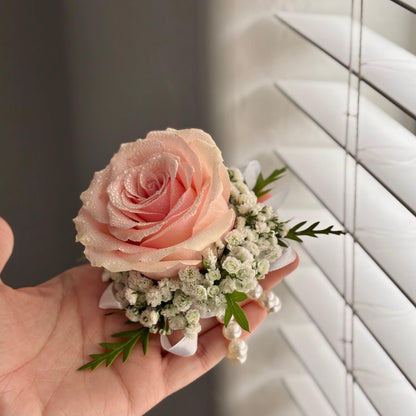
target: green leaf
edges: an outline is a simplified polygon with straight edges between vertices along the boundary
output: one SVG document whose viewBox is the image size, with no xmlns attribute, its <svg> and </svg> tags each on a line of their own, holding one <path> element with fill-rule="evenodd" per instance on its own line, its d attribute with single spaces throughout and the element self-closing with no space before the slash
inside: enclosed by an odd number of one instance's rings
<svg viewBox="0 0 416 416">
<path fill-rule="evenodd" d="M 147 331 L 142 334 L 141 337 L 142 346 L 144 355 L 146 355 L 148 348 L 150 334 L 148 329 Z"/>
<path fill-rule="evenodd" d="M 247 297 L 244 293 L 235 291 L 230 294 L 225 294 L 227 305 L 224 318 L 224 325 L 227 326 L 230 322 L 232 315 L 240 326 L 242 328 L 247 331 L 250 331 L 249 327 L 249 323 L 247 318 L 243 310 L 237 302 L 247 299 Z M 236 299 L 242 299 L 237 301 Z"/>
<path fill-rule="evenodd" d="M 104 316 L 112 316 L 110 315 L 125 313 L 125 311 L 123 310 L 119 310 L 117 311 L 112 311 L 104 314 Z"/>
<path fill-rule="evenodd" d="M 258 198 L 266 194 L 272 190 L 270 189 L 265 189 L 268 185 L 276 181 L 281 178 L 281 176 L 286 170 L 285 166 L 284 168 L 274 170 L 267 178 L 263 178 L 263 176 L 261 172 L 258 177 L 255 185 L 253 189 L 253 191 Z"/>
<path fill-rule="evenodd" d="M 204 270 L 208 270 L 208 264 L 206 260 L 204 259 L 202 259 L 202 269 Z"/>
<path fill-rule="evenodd" d="M 241 302 L 247 299 L 248 298 L 246 294 L 242 292 L 234 291 L 234 292 L 230 294 L 230 298 L 235 302 Z"/>
<path fill-rule="evenodd" d="M 111 335 L 111 337 L 118 338 L 129 338 L 136 335 L 136 334 L 144 328 L 140 328 L 138 329 L 132 330 L 116 333 Z"/>
<path fill-rule="evenodd" d="M 127 344 L 125 349 L 123 351 L 123 362 L 125 362 L 129 357 L 132 350 L 136 344 L 138 340 L 138 338 L 134 338 L 132 341 Z"/>
<path fill-rule="evenodd" d="M 227 300 L 227 307 L 225 311 L 224 320 L 224 325 L 227 327 L 233 315 L 231 306 L 229 304 Z"/>
<path fill-rule="evenodd" d="M 76 259 L 76 262 L 79 263 L 87 262 L 88 260 L 85 255 L 82 255 Z"/>
<path fill-rule="evenodd" d="M 249 324 L 248 320 L 241 306 L 236 303 L 233 306 L 233 314 L 236 321 L 240 326 L 243 329 L 249 332 L 250 331 Z"/>
<path fill-rule="evenodd" d="M 99 354 L 89 354 L 92 360 L 79 368 L 78 371 L 89 369 L 93 370 L 105 362 L 106 367 L 110 366 L 120 354 L 123 354 L 123 363 L 127 360 L 132 350 L 139 340 L 142 342 L 144 355 L 147 352 L 149 339 L 149 328 L 142 327 L 135 330 L 117 333 L 112 335 L 112 337 L 121 338 L 127 338 L 119 342 L 111 343 L 104 342 L 99 344 L 102 347 L 109 350 Z"/>
<path fill-rule="evenodd" d="M 306 223 L 306 221 L 302 221 L 291 228 L 288 232 L 285 238 L 300 242 L 304 242 L 299 236 L 307 236 L 317 238 L 319 234 L 323 234 L 327 235 L 331 234 L 338 235 L 345 234 L 345 232 L 338 230 L 333 230 L 333 225 L 323 229 L 317 229 L 318 225 L 319 225 L 319 221 L 312 224 L 305 229 L 301 230 L 301 229 Z M 280 239 L 279 241 L 279 245 L 282 245 Z"/>
<path fill-rule="evenodd" d="M 102 342 L 104 343 L 99 343 L 100 346 L 104 348 L 111 349 L 116 349 L 118 344 L 116 343 L 108 343 Z"/>
<path fill-rule="evenodd" d="M 278 240 L 278 245 L 282 247 L 287 248 L 288 246 L 283 240 L 279 239 Z"/>
<path fill-rule="evenodd" d="M 105 363 L 106 367 L 112 366 L 111 365 L 120 353 L 119 351 L 113 351 L 107 356 L 106 365 Z"/>
</svg>

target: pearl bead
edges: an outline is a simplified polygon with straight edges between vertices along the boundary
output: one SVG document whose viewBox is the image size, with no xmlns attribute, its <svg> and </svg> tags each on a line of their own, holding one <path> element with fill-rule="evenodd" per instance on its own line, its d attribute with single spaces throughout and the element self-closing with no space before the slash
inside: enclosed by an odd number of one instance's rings
<svg viewBox="0 0 416 416">
<path fill-rule="evenodd" d="M 236 356 L 233 356 L 229 353 L 227 356 L 227 358 L 234 362 L 236 362 L 242 364 L 247 360 L 247 354 L 235 357 Z"/>
<path fill-rule="evenodd" d="M 277 297 L 278 303 L 272 307 L 268 310 L 268 313 L 275 313 L 279 312 L 282 306 L 282 305 L 279 299 Z"/>
<path fill-rule="evenodd" d="M 251 299 L 256 300 L 260 298 L 263 292 L 263 289 L 261 285 L 259 284 L 257 284 L 255 288 L 248 293 L 248 297 Z"/>
<path fill-rule="evenodd" d="M 271 291 L 264 291 L 258 301 L 263 307 L 267 309 L 271 309 L 272 308 L 280 303 L 280 301 L 276 295 Z"/>
<path fill-rule="evenodd" d="M 243 340 L 239 339 L 235 339 L 230 342 L 230 343 L 228 347 L 228 352 L 227 357 L 231 360 L 236 362 L 243 363 L 246 361 L 248 348 L 247 343 Z"/>
<path fill-rule="evenodd" d="M 229 344 L 228 349 L 229 353 L 238 356 L 245 354 L 247 354 L 248 349 L 248 345 L 247 344 L 244 340 L 240 339 L 233 339 Z"/>
<path fill-rule="evenodd" d="M 223 312 L 217 315 L 216 316 L 217 321 L 223 324 L 224 322 L 225 313 Z"/>
<path fill-rule="evenodd" d="M 223 334 L 226 339 L 231 340 L 235 339 L 240 337 L 242 333 L 242 330 L 238 323 L 234 321 L 230 321 L 228 325 L 223 327 Z"/>
</svg>

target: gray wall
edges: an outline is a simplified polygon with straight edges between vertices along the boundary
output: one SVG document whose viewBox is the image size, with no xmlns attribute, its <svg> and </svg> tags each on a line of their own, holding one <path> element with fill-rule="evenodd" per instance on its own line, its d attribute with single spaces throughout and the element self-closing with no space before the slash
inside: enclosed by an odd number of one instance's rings
<svg viewBox="0 0 416 416">
<path fill-rule="evenodd" d="M 74 243 L 75 234 L 72 220 L 80 206 L 79 195 L 88 185 L 94 171 L 102 169 L 122 142 L 142 137 L 151 129 L 180 128 L 203 125 L 203 119 L 199 107 L 201 91 L 199 87 L 200 64 L 203 59 L 203 42 L 199 36 L 198 3 L 191 0 L 139 1 L 68 0 L 35 2 L 23 1 L 2 2 L 0 13 L 1 62 L 0 99 L 2 121 L 0 127 L 0 214 L 10 222 L 15 232 L 16 241 L 15 252 L 2 277 L 6 282 L 15 287 L 38 283 L 73 265 L 83 250 Z"/>
<path fill-rule="evenodd" d="M 189 0 L 118 0 L 112 1 L 92 0 L 44 1 L 2 1 L 0 7 L 0 107 L 0 214 L 10 222 L 15 234 L 15 251 L 2 276 L 7 283 L 15 287 L 37 284 L 76 264 L 76 259 L 82 255 L 82 248 L 74 243 L 75 234 L 72 220 L 80 206 L 79 195 L 88 185 L 94 171 L 103 168 L 122 142 L 145 136 L 152 129 L 196 127 L 206 128 L 203 113 L 205 41 L 204 36 L 204 2 Z M 174 408 L 183 415 L 214 415 L 214 398 L 213 377 L 208 375 L 163 403 L 149 414 L 155 415 L 171 413 Z"/>
</svg>

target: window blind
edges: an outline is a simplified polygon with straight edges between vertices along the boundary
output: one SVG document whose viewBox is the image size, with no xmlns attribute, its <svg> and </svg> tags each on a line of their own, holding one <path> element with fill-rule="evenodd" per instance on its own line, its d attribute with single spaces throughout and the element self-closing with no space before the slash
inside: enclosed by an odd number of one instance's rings
<svg viewBox="0 0 416 416">
<path fill-rule="evenodd" d="M 336 415 L 416 415 L 416 279 L 412 263 L 416 250 L 415 186 L 416 172 L 416 138 L 413 132 L 416 110 L 416 55 L 366 27 L 366 3 L 362 1 L 353 7 L 349 16 L 278 11 L 275 15 L 278 22 L 342 66 L 347 73 L 345 81 L 294 79 L 275 80 L 275 88 L 325 133 L 319 144 L 309 142 L 276 146 L 276 153 L 291 170 L 303 186 L 302 192 L 314 194 L 317 206 L 311 213 L 301 209 L 298 215 L 313 218 L 321 211 L 322 222 L 343 225 L 347 233 L 344 239 L 323 239 L 318 242 L 305 242 L 305 257 L 311 261 L 294 279 L 287 279 L 287 284 L 295 297 L 304 307 L 312 321 L 302 326 L 283 326 L 282 330 L 287 341 L 297 353 L 320 387 Z M 413 128 L 406 128 L 402 122 L 378 106 L 386 100 Z M 416 24 L 414 5 L 406 1 L 406 10 Z M 367 88 L 373 95 L 365 94 Z"/>
<path fill-rule="evenodd" d="M 286 198 L 279 212 L 282 218 L 318 220 L 323 224 L 345 229 L 346 236 L 306 240 L 303 246 L 296 248 L 301 258 L 301 266 L 276 290 L 284 299 L 282 313 L 260 335 L 262 342 L 271 343 L 272 327 L 278 340 L 272 364 L 268 363 L 264 383 L 271 383 L 270 370 L 280 380 L 294 408 L 281 398 L 267 397 L 273 407 L 263 414 L 283 415 L 408 416 L 416 414 L 416 278 L 412 261 L 416 254 L 416 55 L 416 4 L 414 0 L 354 0 L 341 2 L 293 2 L 281 1 L 235 2 L 220 22 L 227 25 L 222 42 L 221 69 L 227 75 L 222 75 L 221 93 L 228 97 L 221 109 L 226 116 L 218 117 L 230 142 L 228 153 L 234 164 L 260 155 L 270 169 L 279 163 L 288 167 L 289 173 L 282 184 Z M 294 355 L 298 363 L 289 369 L 280 355 L 291 361 L 293 357 L 281 349 L 284 343 Z M 239 414 L 246 414 L 242 405 Z"/>
</svg>

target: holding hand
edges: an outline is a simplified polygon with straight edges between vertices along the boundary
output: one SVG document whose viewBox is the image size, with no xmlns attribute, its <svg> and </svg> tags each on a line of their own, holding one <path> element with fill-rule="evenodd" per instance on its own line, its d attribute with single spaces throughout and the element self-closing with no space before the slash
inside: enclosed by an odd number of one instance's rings
<svg viewBox="0 0 416 416">
<path fill-rule="evenodd" d="M 110 368 L 100 367 L 93 372 L 89 371 L 79 372 L 75 370 L 85 361 L 88 354 L 95 351 L 97 339 L 108 339 L 109 334 L 123 330 L 125 318 L 119 315 L 106 316 L 98 308 L 98 299 L 108 284 L 101 282 L 101 270 L 87 265 L 70 269 L 51 280 L 33 288 L 13 289 L 0 282 L 0 408 L 0 415 L 86 415 L 101 414 L 141 415 L 169 395 L 193 381 L 217 364 L 227 353 L 226 343 L 222 333 L 222 325 L 214 318 L 201 320 L 202 330 L 199 335 L 197 352 L 193 357 L 183 358 L 162 351 L 158 336 L 151 336 L 147 356 L 143 355 L 141 348 L 135 348 L 128 361 L 124 363 L 118 358 Z M 13 245 L 13 234 L 7 223 L 0 217 L 0 274 L 11 254 Z M 252 332 L 264 319 L 268 313 L 255 302 L 245 303 L 244 307 Z M 292 264 L 269 274 L 262 284 L 265 289 L 270 289 L 297 267 L 298 258 Z M 247 338 L 249 334 L 244 332 L 243 338 Z"/>
</svg>

